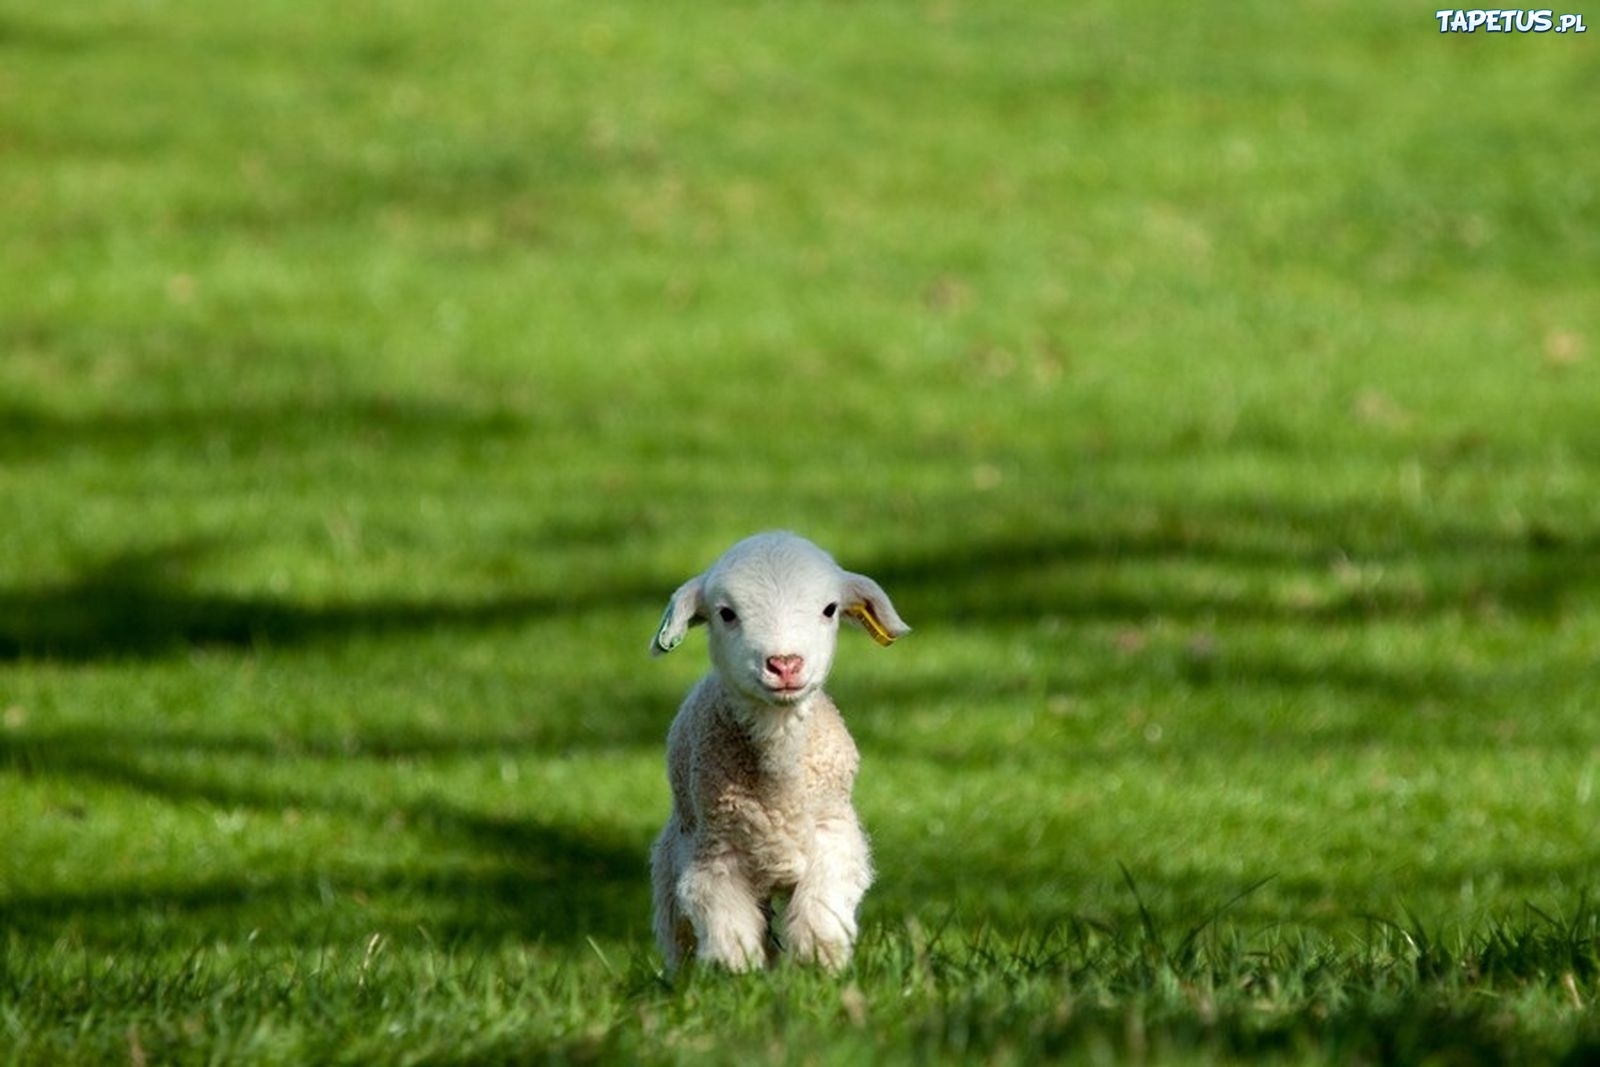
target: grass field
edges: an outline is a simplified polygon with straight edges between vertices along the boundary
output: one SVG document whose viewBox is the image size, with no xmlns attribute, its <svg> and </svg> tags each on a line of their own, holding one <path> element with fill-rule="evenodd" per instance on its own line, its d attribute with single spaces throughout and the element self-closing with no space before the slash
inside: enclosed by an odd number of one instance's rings
<svg viewBox="0 0 1600 1067">
<path fill-rule="evenodd" d="M 1037 1062 L 1592 1062 L 1600 1041 L 1600 111 L 1600 56 L 1590 35 L 1440 35 L 1431 9 L 1396 4 L 1232 5 L 977 3 L 288 2 L 0 1 L 0 1059 L 15 1062 Z M 886 586 L 917 633 L 889 650 L 847 641 L 831 684 L 864 756 L 857 796 L 880 870 L 851 972 L 661 978 L 649 935 L 646 847 L 666 814 L 665 725 L 704 662 L 702 638 L 656 663 L 644 651 L 668 592 L 737 537 L 766 527 L 798 528 Z"/>
</svg>

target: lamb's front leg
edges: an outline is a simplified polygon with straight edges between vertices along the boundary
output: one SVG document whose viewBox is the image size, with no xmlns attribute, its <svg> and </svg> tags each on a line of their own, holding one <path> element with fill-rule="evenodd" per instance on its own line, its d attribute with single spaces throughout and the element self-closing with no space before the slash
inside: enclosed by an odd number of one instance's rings
<svg viewBox="0 0 1600 1067">
<path fill-rule="evenodd" d="M 784 943 L 797 960 L 819 964 L 833 971 L 848 964 L 858 932 L 857 917 L 858 905 L 873 879 L 867 842 L 853 811 L 818 821 L 810 861 L 794 890 L 784 914 Z"/>
<path fill-rule="evenodd" d="M 721 850 L 698 854 L 692 859 L 678 882 L 676 895 L 681 912 L 692 924 L 696 938 L 698 959 L 721 965 L 735 972 L 757 969 L 765 965 L 768 918 L 744 870 L 734 854 Z"/>
<path fill-rule="evenodd" d="M 692 924 L 682 913 L 678 898 L 678 886 L 693 855 L 693 838 L 685 829 L 675 810 L 652 848 L 651 857 L 654 932 L 668 971 L 675 971 L 695 946 Z"/>
</svg>

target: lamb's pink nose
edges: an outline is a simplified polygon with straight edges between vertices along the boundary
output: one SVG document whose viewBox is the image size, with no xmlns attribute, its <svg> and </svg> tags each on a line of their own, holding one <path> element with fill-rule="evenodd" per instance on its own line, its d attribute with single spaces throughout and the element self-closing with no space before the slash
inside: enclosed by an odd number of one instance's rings
<svg viewBox="0 0 1600 1067">
<path fill-rule="evenodd" d="M 778 679 L 781 685 L 786 687 L 798 685 L 804 665 L 803 658 L 797 654 L 769 656 L 766 661 L 766 669 Z"/>
</svg>

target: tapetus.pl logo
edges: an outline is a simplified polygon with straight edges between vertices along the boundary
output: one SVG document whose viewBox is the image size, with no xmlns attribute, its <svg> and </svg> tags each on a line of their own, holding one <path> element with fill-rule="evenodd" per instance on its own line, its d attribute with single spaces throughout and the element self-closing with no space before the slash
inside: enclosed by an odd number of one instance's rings
<svg viewBox="0 0 1600 1067">
<path fill-rule="evenodd" d="M 1434 14 L 1439 23 L 1441 33 L 1472 33 L 1478 31 L 1508 33 L 1585 33 L 1587 28 L 1582 14 L 1558 14 L 1548 9 L 1531 10 L 1515 9 L 1438 9 Z"/>
</svg>

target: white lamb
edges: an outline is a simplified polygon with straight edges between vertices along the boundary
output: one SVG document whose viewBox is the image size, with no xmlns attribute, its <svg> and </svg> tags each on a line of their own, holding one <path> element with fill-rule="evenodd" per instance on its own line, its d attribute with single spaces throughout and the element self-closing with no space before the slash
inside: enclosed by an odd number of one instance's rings
<svg viewBox="0 0 1600 1067">
<path fill-rule="evenodd" d="M 771 929 L 774 896 L 787 894 L 780 942 L 795 958 L 837 970 L 848 962 L 857 935 L 857 907 L 872 879 L 868 846 L 850 799 L 859 756 L 836 707 L 821 689 L 833 661 L 839 621 L 848 618 L 884 646 L 910 631 L 881 587 L 867 576 L 844 571 L 821 548 L 792 533 L 769 532 L 742 540 L 673 594 L 650 649 L 655 656 L 673 650 L 693 624 L 709 623 L 711 670 L 687 696 L 669 730 L 667 760 L 673 811 L 652 849 L 654 932 L 670 970 L 691 954 L 739 972 L 766 965 L 777 950 Z"/>
</svg>

